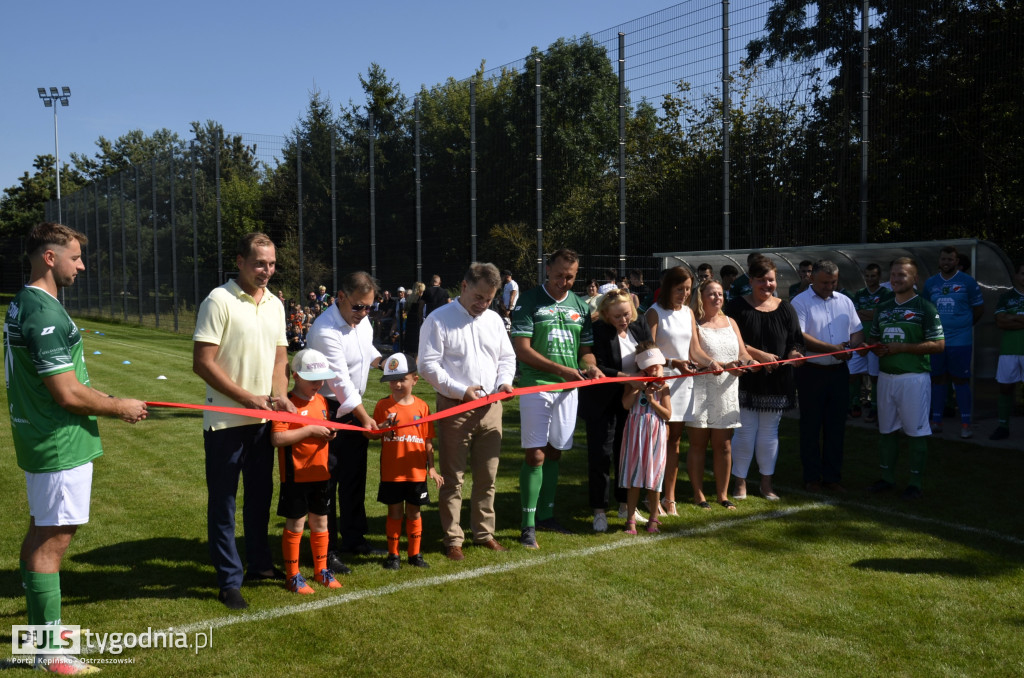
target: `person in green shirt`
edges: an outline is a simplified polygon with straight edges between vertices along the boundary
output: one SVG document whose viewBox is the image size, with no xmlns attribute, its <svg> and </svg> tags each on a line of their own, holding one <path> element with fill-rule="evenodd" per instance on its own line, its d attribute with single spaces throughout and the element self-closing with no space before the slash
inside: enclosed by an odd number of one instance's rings
<svg viewBox="0 0 1024 678">
<path fill-rule="evenodd" d="M 62 224 L 44 222 L 35 226 L 28 235 L 26 249 L 31 266 L 30 280 L 9 304 L 4 325 L 4 363 L 12 432 L 18 465 L 25 473 L 30 519 L 29 530 L 21 546 L 20 563 L 30 625 L 61 625 L 60 566 L 78 526 L 88 522 L 93 460 L 102 454 L 96 416 L 110 416 L 133 424 L 147 417 L 145 401 L 115 398 L 91 387 L 84 359 L 81 334 L 57 298 L 60 289 L 73 285 L 79 272 L 85 270 L 81 246 L 88 243 L 86 236 Z M 35 658 L 38 668 L 70 675 L 88 673 L 99 670 L 69 655 L 41 654 Z"/>
<path fill-rule="evenodd" d="M 931 434 L 929 419 L 931 385 L 930 380 L 930 355 L 943 352 L 945 344 L 941 321 L 934 305 L 916 293 L 914 285 L 918 270 L 913 258 L 901 257 L 892 262 L 890 280 L 894 296 L 878 305 L 868 334 L 870 343 L 877 344 L 872 350 L 879 358 L 878 419 L 880 436 L 881 478 L 868 489 L 874 493 L 889 491 L 895 483 L 895 466 L 899 444 L 896 431 L 902 429 L 909 438 L 911 479 L 902 495 L 903 499 L 916 499 L 922 496 L 921 481 L 927 458 L 927 436 Z"/>
<path fill-rule="evenodd" d="M 546 266 L 546 283 L 522 293 L 512 314 L 512 342 L 520 367 L 520 387 L 595 379 L 602 377 L 591 349 L 593 338 L 589 305 L 572 291 L 579 265 L 577 253 L 561 248 L 551 255 Z M 569 533 L 554 517 L 554 501 L 562 452 L 571 449 L 577 411 L 577 389 L 524 394 L 520 398 L 521 442 L 526 455 L 520 473 L 522 516 L 520 544 L 526 548 L 537 550 L 536 529 L 565 533 Z"/>
<path fill-rule="evenodd" d="M 990 440 L 1001 440 L 1009 437 L 1009 421 L 1013 406 L 1014 389 L 1017 383 L 1024 382 L 1024 260 L 1017 263 L 1013 277 L 1013 286 L 1000 297 L 995 312 L 996 325 L 1002 332 L 996 377 L 999 384 L 998 409 L 998 425 L 991 435 Z"/>
<path fill-rule="evenodd" d="M 864 375 L 868 374 L 870 381 L 870 409 L 865 421 L 873 424 L 877 419 L 877 384 L 879 371 L 878 357 L 871 352 L 866 356 L 854 355 L 849 362 L 850 378 L 850 417 L 857 418 L 862 414 L 861 403 L 861 393 Z M 864 327 L 869 327 L 873 321 L 876 307 L 882 302 L 892 297 L 892 291 L 881 285 L 881 269 L 877 263 L 870 263 L 864 269 L 863 276 L 866 286 L 852 294 L 851 298 Z"/>
</svg>

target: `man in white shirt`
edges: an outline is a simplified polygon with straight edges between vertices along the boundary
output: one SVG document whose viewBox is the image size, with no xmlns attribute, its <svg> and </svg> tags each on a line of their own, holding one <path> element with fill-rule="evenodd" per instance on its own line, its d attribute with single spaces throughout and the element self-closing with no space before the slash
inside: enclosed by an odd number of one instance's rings
<svg viewBox="0 0 1024 678">
<path fill-rule="evenodd" d="M 791 302 L 797 313 L 809 359 L 796 371 L 800 413 L 800 445 L 805 487 L 811 491 L 831 490 L 838 492 L 845 491 L 840 483 L 847 412 L 849 371 L 847 364 L 852 354 L 848 352 L 833 356 L 813 356 L 855 348 L 863 344 L 863 327 L 852 300 L 845 295 L 835 293 L 838 282 L 838 267 L 833 261 L 819 260 L 813 264 L 810 287 L 796 296 Z"/>
<path fill-rule="evenodd" d="M 324 354 L 337 377 L 327 381 L 320 392 L 327 399 L 329 418 L 373 430 L 379 427 L 361 403 L 370 368 L 379 368 L 382 357 L 373 344 L 373 330 L 368 316 L 378 290 L 377 282 L 369 274 L 360 271 L 348 274 L 343 279 L 334 304 L 314 320 L 307 337 L 307 346 Z M 328 517 L 329 543 L 328 568 L 337 574 L 347 574 L 351 571 L 338 557 L 339 551 L 361 555 L 384 556 L 387 552 L 372 547 L 364 538 L 368 528 L 364 502 L 366 482 L 368 439 L 359 431 L 340 430 L 329 444 L 330 496 L 334 497 L 337 488 L 337 519 L 333 502 Z"/>
<path fill-rule="evenodd" d="M 471 402 L 491 393 L 511 391 L 516 367 L 515 354 L 501 318 L 489 308 L 500 285 L 498 269 L 491 263 L 473 263 L 466 272 L 457 302 L 440 307 L 425 319 L 420 335 L 419 372 L 437 392 L 436 411 L 440 412 L 464 402 Z M 495 403 L 437 421 L 440 465 L 444 482 L 439 491 L 439 503 L 446 556 L 455 561 L 463 560 L 462 545 L 465 535 L 459 523 L 462 501 L 462 485 L 468 457 L 472 467 L 471 527 L 474 543 L 496 551 L 507 551 L 495 538 L 494 495 L 502 435 L 502 402 Z"/>
<path fill-rule="evenodd" d="M 504 283 L 501 302 L 502 310 L 502 315 L 506 329 L 510 329 L 511 324 L 510 319 L 510 315 L 515 306 L 519 296 L 519 286 L 513 279 L 511 271 L 506 269 L 502 271 L 502 279 Z"/>
</svg>

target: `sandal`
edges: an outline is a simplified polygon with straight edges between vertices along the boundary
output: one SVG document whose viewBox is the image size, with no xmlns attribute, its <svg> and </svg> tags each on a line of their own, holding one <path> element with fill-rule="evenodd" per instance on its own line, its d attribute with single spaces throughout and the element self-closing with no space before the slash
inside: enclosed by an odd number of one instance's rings
<svg viewBox="0 0 1024 678">
<path fill-rule="evenodd" d="M 673 516 L 679 516 L 676 506 L 676 502 L 663 499 L 662 498 L 661 503 L 664 515 Z"/>
<path fill-rule="evenodd" d="M 651 518 L 647 525 L 646 531 L 649 533 L 659 533 L 658 525 L 661 525 L 660 521 L 655 518 Z"/>
<path fill-rule="evenodd" d="M 705 500 L 700 502 L 694 505 L 698 508 L 706 510 L 710 510 L 711 508 L 710 504 L 709 502 Z"/>
<path fill-rule="evenodd" d="M 635 535 L 637 534 L 636 525 L 636 521 L 633 519 L 628 519 L 625 524 L 625 534 Z"/>
<path fill-rule="evenodd" d="M 719 502 L 721 506 L 729 510 L 736 510 L 736 505 L 730 500 L 726 499 Z"/>
</svg>

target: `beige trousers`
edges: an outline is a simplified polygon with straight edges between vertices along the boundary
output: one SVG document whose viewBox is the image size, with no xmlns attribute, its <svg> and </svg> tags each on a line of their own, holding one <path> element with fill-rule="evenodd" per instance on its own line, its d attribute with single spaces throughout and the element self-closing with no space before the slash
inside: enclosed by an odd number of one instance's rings
<svg viewBox="0 0 1024 678">
<path fill-rule="evenodd" d="M 494 500 L 495 494 L 495 480 L 498 468 L 502 434 L 502 402 L 495 403 L 440 420 L 436 423 L 439 445 L 440 470 L 444 483 L 439 491 L 439 508 L 445 547 L 461 546 L 465 536 L 460 523 L 464 474 L 469 463 L 472 475 L 471 508 L 471 523 L 473 542 L 480 544 L 494 538 L 495 526 Z M 462 402 L 437 394 L 436 409 L 439 413 Z"/>
</svg>

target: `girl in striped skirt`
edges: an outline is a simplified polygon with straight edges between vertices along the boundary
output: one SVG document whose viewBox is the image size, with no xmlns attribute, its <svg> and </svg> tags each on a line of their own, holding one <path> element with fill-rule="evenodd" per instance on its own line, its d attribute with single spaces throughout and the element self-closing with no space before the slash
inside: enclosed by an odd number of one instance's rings
<svg viewBox="0 0 1024 678">
<path fill-rule="evenodd" d="M 623 436 L 618 477 L 620 486 L 627 489 L 627 520 L 625 530 L 627 534 L 636 534 L 635 510 L 639 501 L 641 488 L 648 490 L 648 506 L 657 507 L 665 473 L 667 422 L 671 416 L 671 392 L 665 381 L 626 382 L 622 402 L 623 407 L 629 411 Z M 638 343 L 635 355 L 637 364 L 644 376 L 659 378 L 663 376 L 664 356 L 651 340 Z M 646 530 L 652 533 L 659 532 L 656 513 L 652 513 Z"/>
</svg>

